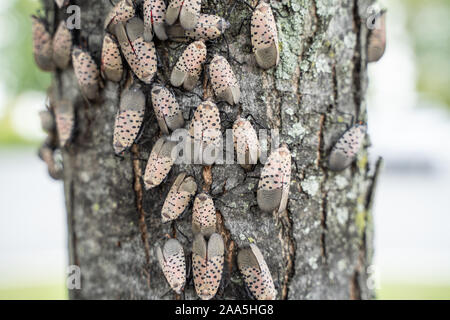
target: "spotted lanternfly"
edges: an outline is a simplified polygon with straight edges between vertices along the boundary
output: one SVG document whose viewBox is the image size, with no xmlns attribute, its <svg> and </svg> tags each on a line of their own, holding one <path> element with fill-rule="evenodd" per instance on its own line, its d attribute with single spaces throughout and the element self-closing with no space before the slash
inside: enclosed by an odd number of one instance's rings
<svg viewBox="0 0 450 320">
<path fill-rule="evenodd" d="M 65 69 L 68 65 L 70 61 L 71 57 L 72 41 L 72 37 L 71 33 L 66 26 L 65 21 L 61 21 L 54 36 L 53 41 L 53 59 L 55 64 L 61 69 Z"/>
<path fill-rule="evenodd" d="M 184 288 L 186 280 L 186 265 L 184 251 L 181 245 L 178 240 L 174 239 L 169 239 L 164 245 L 162 250 L 158 245 L 156 248 L 156 252 L 159 264 L 169 285 L 176 293 L 180 294 Z"/>
<path fill-rule="evenodd" d="M 190 30 L 186 30 L 185 35 L 190 38 L 196 40 L 213 40 L 218 38 L 230 27 L 230 23 L 221 17 L 215 15 L 209 14 L 202 14 L 198 20 L 197 24 L 195 25 L 194 29 Z"/>
<path fill-rule="evenodd" d="M 341 138 L 337 142 L 331 151 L 329 159 L 329 168 L 334 171 L 339 171 L 343 170 L 349 166 L 354 160 L 362 145 L 367 130 L 367 126 L 363 124 L 356 124 L 343 134 Z"/>
<path fill-rule="evenodd" d="M 212 85 L 216 96 L 219 101 L 225 101 L 232 105 L 238 103 L 240 98 L 240 90 L 238 82 L 234 73 L 229 63 L 224 57 L 219 55 L 215 55 L 209 66 L 209 74 Z"/>
<path fill-rule="evenodd" d="M 368 62 L 375 62 L 381 59 L 384 54 L 386 46 L 386 20 L 385 22 L 386 15 L 386 11 L 382 11 L 380 16 L 376 16 L 379 22 L 379 26 L 370 32 L 368 43 Z"/>
<path fill-rule="evenodd" d="M 55 120 L 59 139 L 60 147 L 65 147 L 72 136 L 73 131 L 75 122 L 75 114 L 74 107 L 73 103 L 69 100 L 56 100 L 53 105 L 55 116 Z"/>
<path fill-rule="evenodd" d="M 119 109 L 116 115 L 113 142 L 114 149 L 116 154 L 120 154 L 124 151 L 130 148 L 136 139 L 140 131 L 143 122 L 145 110 L 146 98 L 139 85 L 133 85 L 130 89 L 126 89 L 122 92 Z"/>
<path fill-rule="evenodd" d="M 168 194 L 164 203 L 161 213 L 163 224 L 176 219 L 187 209 L 192 198 L 195 194 L 197 190 L 197 185 L 194 178 L 185 174 L 187 173 L 181 173 L 177 177 Z"/>
<path fill-rule="evenodd" d="M 251 24 L 251 39 L 254 53 L 259 66 L 264 69 L 268 69 L 278 65 L 280 57 L 279 51 L 277 27 L 270 5 L 262 1 L 256 8 L 252 15 Z"/>
<path fill-rule="evenodd" d="M 142 20 L 138 18 L 133 18 L 126 23 L 126 25 L 119 23 L 116 28 L 116 34 L 123 53 L 130 67 L 138 78 L 148 85 L 152 80 L 157 70 L 157 62 L 155 46 L 153 42 L 145 42 L 143 37 L 144 29 L 144 24 Z"/>
<path fill-rule="evenodd" d="M 43 142 L 45 143 L 40 147 L 39 152 L 39 157 L 46 163 L 48 170 L 49 175 L 54 179 L 56 180 L 60 180 L 61 179 L 63 174 L 62 169 L 62 168 L 57 165 L 54 156 L 54 151 L 49 145 L 47 142 Z"/>
<path fill-rule="evenodd" d="M 164 134 L 169 134 L 169 130 L 174 130 L 180 128 L 184 125 L 184 119 L 180 108 L 174 96 L 167 88 L 157 85 L 156 84 L 153 88 L 151 93 L 153 106 L 159 126 Z"/>
<path fill-rule="evenodd" d="M 194 201 L 193 209 L 192 222 L 192 229 L 194 233 L 200 233 L 205 236 L 208 237 L 216 231 L 216 212 L 213 200 L 207 193 L 202 193 L 197 195 Z"/>
<path fill-rule="evenodd" d="M 175 160 L 172 154 L 172 151 L 176 144 L 175 142 L 170 141 L 163 137 L 161 137 L 156 143 L 151 152 L 146 168 L 144 178 L 144 182 L 146 190 L 154 188 L 160 185 L 167 176 L 171 169 L 173 165 Z"/>
<path fill-rule="evenodd" d="M 201 4 L 201 0 L 184 0 L 184 1 L 179 14 L 179 18 L 181 26 L 186 30 L 191 30 L 194 28 L 198 21 L 200 16 Z"/>
<path fill-rule="evenodd" d="M 145 23 L 144 37 L 145 41 L 149 42 L 153 40 L 153 33 L 161 40 L 167 40 L 167 35 L 165 29 L 165 24 L 166 6 L 163 0 L 145 0 L 143 9 L 144 11 L 144 25 Z"/>
<path fill-rule="evenodd" d="M 229 28 L 230 24 L 226 20 L 219 16 L 206 14 L 201 14 L 197 23 L 193 30 L 184 30 L 180 24 L 174 24 L 168 28 L 168 36 L 172 41 L 181 42 L 186 42 L 190 39 L 197 40 L 205 40 L 203 41 L 212 40 L 218 38 Z"/>
<path fill-rule="evenodd" d="M 43 20 L 33 16 L 32 19 L 33 48 L 33 50 L 35 61 L 38 67 L 44 71 L 54 71 L 55 67 L 53 60 L 52 38 L 49 32 L 47 31 L 45 22 Z"/>
<path fill-rule="evenodd" d="M 75 48 L 72 53 L 72 57 L 74 70 L 82 93 L 87 99 L 91 100 L 95 100 L 98 96 L 99 84 L 99 76 L 100 72 L 96 63 L 90 54 L 86 51 L 84 51 L 79 48 Z"/>
<path fill-rule="evenodd" d="M 250 244 L 250 247 L 241 249 L 238 254 L 237 260 L 238 262 L 238 266 L 247 286 L 253 295 L 258 300 L 275 300 L 277 295 L 273 280 L 266 262 L 259 248 L 254 244 Z"/>
<path fill-rule="evenodd" d="M 234 122 L 233 127 L 233 137 L 234 145 L 236 150 L 238 163 L 246 170 L 250 170 L 257 162 L 260 155 L 260 146 L 256 131 L 255 130 L 249 121 L 243 118 L 239 118 Z"/>
<path fill-rule="evenodd" d="M 114 33 L 116 25 L 121 22 L 125 23 L 136 15 L 135 9 L 133 4 L 133 0 L 122 0 L 116 4 L 110 11 L 105 21 L 104 25 L 104 29 Z"/>
<path fill-rule="evenodd" d="M 104 38 L 102 50 L 101 67 L 101 73 L 103 78 L 114 82 L 118 82 L 122 79 L 123 73 L 123 64 L 118 44 L 114 38 L 110 34 L 106 34 Z"/>
<path fill-rule="evenodd" d="M 59 8 L 63 8 L 62 7 L 67 5 L 69 4 L 69 0 L 55 0 L 55 1 Z"/>
<path fill-rule="evenodd" d="M 219 111 L 216 105 L 209 101 L 205 101 L 198 106 L 195 112 L 189 128 L 189 135 L 192 146 L 192 150 L 195 154 L 195 160 L 199 160 L 199 162 L 208 165 L 214 163 L 216 158 L 219 154 L 220 149 L 222 146 L 222 137 Z"/>
<path fill-rule="evenodd" d="M 202 70 L 202 64 L 205 62 L 207 53 L 206 47 L 203 41 L 195 41 L 188 46 L 181 55 L 172 71 L 170 80 L 172 85 L 176 87 L 183 85 L 185 89 L 189 91 L 194 88 L 198 80 Z"/>
<path fill-rule="evenodd" d="M 201 0 L 171 0 L 168 6 L 166 16 L 166 21 L 168 25 L 173 25 L 179 17 L 181 26 L 186 30 L 192 30 L 198 22 L 200 15 L 201 4 Z"/>
<path fill-rule="evenodd" d="M 175 23 L 179 16 L 184 0 L 170 0 L 167 8 L 166 17 L 166 22 L 168 25 L 172 25 Z"/>
<path fill-rule="evenodd" d="M 193 279 L 197 295 L 203 300 L 210 300 L 215 296 L 220 285 L 222 277 L 224 262 L 224 243 L 222 238 L 218 233 L 213 233 L 208 242 L 206 242 L 204 236 L 200 234 L 196 235 L 193 243 L 192 256 Z"/>
<path fill-rule="evenodd" d="M 188 37 L 197 40 L 212 40 L 217 38 L 221 36 L 230 25 L 226 20 L 219 16 L 206 14 L 201 14 L 195 27 L 191 30 L 186 30 L 184 34 Z"/>
<path fill-rule="evenodd" d="M 42 129 L 47 133 L 50 133 L 54 131 L 56 127 L 55 119 L 51 111 L 47 110 L 42 110 L 44 111 L 40 111 L 39 113 L 41 124 Z"/>
<path fill-rule="evenodd" d="M 261 177 L 259 182 L 257 194 L 257 201 L 261 210 L 268 212 L 275 210 L 282 213 L 286 208 L 289 194 L 291 170 L 291 155 L 286 144 L 282 144 L 281 148 L 277 149 L 271 153 L 261 173 Z"/>
</svg>

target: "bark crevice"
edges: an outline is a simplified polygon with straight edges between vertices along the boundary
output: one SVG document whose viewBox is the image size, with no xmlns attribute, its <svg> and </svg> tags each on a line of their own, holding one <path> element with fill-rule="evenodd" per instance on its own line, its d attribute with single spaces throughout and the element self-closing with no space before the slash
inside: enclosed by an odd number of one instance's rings
<svg viewBox="0 0 450 320">
<path fill-rule="evenodd" d="M 354 31 L 356 36 L 356 40 L 355 53 L 353 59 L 353 64 L 354 68 L 353 73 L 354 96 L 355 114 L 355 121 L 359 120 L 361 110 L 362 94 L 361 95 L 362 90 L 360 77 L 362 65 L 362 56 L 361 35 L 361 19 L 359 11 L 359 0 L 354 0 L 353 6 L 353 19 Z"/>
<path fill-rule="evenodd" d="M 142 171 L 141 164 L 139 158 L 139 148 L 137 144 L 134 144 L 131 149 L 131 152 L 133 157 L 132 162 L 134 178 L 134 183 L 133 187 L 135 194 L 135 198 L 137 211 L 139 215 L 138 219 L 139 223 L 139 229 L 141 236 L 142 241 L 144 248 L 146 265 L 144 267 L 144 272 L 146 275 L 149 288 L 150 286 L 150 273 L 146 270 L 150 264 L 150 248 L 148 240 L 148 229 L 146 221 L 146 214 L 143 208 L 143 187 L 141 181 L 142 175 Z"/>
<path fill-rule="evenodd" d="M 282 250 L 282 254 L 284 261 L 284 274 L 283 281 L 281 289 L 281 299 L 287 300 L 289 295 L 289 285 L 295 274 L 296 247 L 295 240 L 293 236 L 293 223 L 288 210 L 284 210 L 284 211 L 278 214 L 277 218 L 280 226 L 279 235 L 279 239 L 281 243 Z"/>
</svg>

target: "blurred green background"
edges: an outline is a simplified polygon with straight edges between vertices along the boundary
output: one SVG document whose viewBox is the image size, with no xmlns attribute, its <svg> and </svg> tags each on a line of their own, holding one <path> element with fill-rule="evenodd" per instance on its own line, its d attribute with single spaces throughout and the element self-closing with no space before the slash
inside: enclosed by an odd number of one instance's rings
<svg viewBox="0 0 450 320">
<path fill-rule="evenodd" d="M 30 16 L 39 12 L 41 8 L 40 2 L 36 0 L 11 0 L 7 1 L 2 1 L 0 5 L 0 23 L 2 31 L 0 38 L 0 48 L 1 52 L 0 67 L 0 74 L 2 78 L 7 80 L 0 83 L 0 94 L 2 98 L 0 106 L 0 145 L 5 145 L 14 146 L 28 144 L 38 144 L 38 139 L 31 137 L 25 137 L 19 134 L 12 124 L 12 113 L 16 102 L 20 94 L 31 91 L 36 91 L 45 92 L 49 85 L 51 80 L 50 74 L 42 72 L 35 65 L 32 53 L 31 23 Z"/>
<path fill-rule="evenodd" d="M 34 64 L 32 52 L 30 15 L 35 14 L 41 6 L 37 0 L 9 0 L 0 2 L 0 27 L 3 31 L 0 36 L 0 48 L 1 52 L 0 65 L 0 95 L 0 149 L 23 147 L 36 147 L 43 140 L 43 136 L 35 126 L 36 116 L 29 120 L 22 120 L 27 113 L 27 109 L 22 108 L 22 113 L 16 113 L 20 105 L 26 104 L 30 97 L 37 97 L 41 104 L 28 112 L 37 112 L 36 108 L 44 109 L 45 105 L 44 94 L 51 81 L 50 75 L 39 71 Z M 396 10 L 405 17 L 404 24 L 400 26 L 409 38 L 409 45 L 414 54 L 414 64 L 416 77 L 415 88 L 417 94 L 435 102 L 444 110 L 450 111 L 450 0 L 401 0 L 396 5 Z M 382 276 L 377 290 L 379 299 L 450 299 L 450 286 L 446 283 L 415 283 L 415 279 L 396 281 L 391 279 L 385 280 Z M 31 282 L 29 286 L 24 283 L 4 285 L 0 282 L 0 299 L 66 299 L 67 295 L 63 278 L 59 275 L 46 281 Z M 387 31 L 398 28 L 395 14 L 390 12 L 390 3 L 385 3 L 391 16 L 388 20 Z M 389 47 L 397 44 L 388 43 L 387 56 L 389 53 Z"/>
</svg>

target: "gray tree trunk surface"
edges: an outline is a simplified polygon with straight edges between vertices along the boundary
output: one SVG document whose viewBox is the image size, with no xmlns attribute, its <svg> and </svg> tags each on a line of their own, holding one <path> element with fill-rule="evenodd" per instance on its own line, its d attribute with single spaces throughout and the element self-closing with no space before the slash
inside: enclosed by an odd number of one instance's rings
<svg viewBox="0 0 450 320">
<path fill-rule="evenodd" d="M 249 298 L 236 265 L 237 249 L 255 240 L 265 257 L 277 287 L 279 299 L 367 299 L 375 297 L 368 283 L 368 270 L 373 254 L 373 223 L 371 207 L 378 166 L 369 163 L 367 149 L 370 143 L 367 139 L 354 164 L 343 172 L 333 173 L 325 167 L 330 148 L 355 120 L 366 121 L 367 45 L 366 10 L 371 0 L 344 0 L 340 1 L 310 0 L 271 1 L 277 23 L 281 52 L 281 62 L 277 68 L 267 71 L 258 68 L 251 50 L 249 23 L 251 9 L 240 1 L 227 0 L 203 1 L 203 12 L 213 12 L 226 18 L 232 25 L 226 33 L 228 45 L 220 39 L 208 46 L 208 50 L 230 55 L 230 63 L 239 80 L 242 93 L 240 106 L 232 107 L 222 103 L 222 130 L 230 128 L 237 115 L 253 115 L 255 128 L 279 129 L 281 142 L 287 142 L 293 157 L 289 203 L 285 213 L 273 215 L 261 212 L 256 204 L 256 190 L 262 165 L 247 173 L 238 165 L 214 165 L 210 168 L 197 165 L 174 166 L 165 184 L 150 191 L 144 191 L 142 177 L 152 146 L 160 134 L 149 98 L 147 102 L 145 128 L 142 138 L 122 159 L 115 156 L 112 143 L 115 115 L 119 105 L 120 85 L 106 81 L 102 94 L 102 104 L 87 104 L 81 97 L 72 68 L 54 74 L 54 83 L 63 89 L 64 96 L 76 102 L 76 130 L 72 143 L 63 151 L 64 183 L 68 222 L 70 263 L 81 267 L 81 290 L 70 290 L 70 299 L 181 299 L 170 290 L 156 259 L 155 246 L 164 243 L 168 236 L 177 238 L 183 245 L 186 253 L 190 252 L 192 237 L 190 211 L 174 224 L 162 225 L 160 211 L 166 195 L 177 174 L 183 170 L 194 176 L 201 189 L 210 192 L 216 205 L 219 230 L 226 242 L 224 285 L 217 295 L 219 299 Z M 109 0 L 97 1 L 79 0 L 70 2 L 81 7 L 81 30 L 74 33 L 76 42 L 86 45 L 99 64 L 104 31 L 103 22 L 110 7 Z M 176 48 L 177 43 L 156 41 L 159 62 L 158 79 L 167 83 L 172 67 L 186 45 Z M 204 76 L 194 93 L 176 92 L 188 126 L 190 113 L 202 100 L 212 96 L 210 85 Z M 196 299 L 192 283 L 186 286 L 184 299 Z M 56 9 L 54 26 L 66 16 L 65 11 Z M 44 0 L 47 14 L 55 10 L 53 0 Z M 144 86 L 148 97 L 152 86 Z M 253 6 L 258 1 L 248 1 Z"/>
</svg>

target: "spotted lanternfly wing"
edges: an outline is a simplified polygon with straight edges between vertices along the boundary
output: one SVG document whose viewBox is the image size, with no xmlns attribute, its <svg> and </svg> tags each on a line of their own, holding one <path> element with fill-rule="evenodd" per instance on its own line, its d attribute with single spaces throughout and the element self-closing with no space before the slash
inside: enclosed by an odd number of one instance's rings
<svg viewBox="0 0 450 320">
<path fill-rule="evenodd" d="M 176 87 L 180 86 L 188 80 L 189 84 L 189 87 L 192 87 L 192 83 L 196 83 L 201 73 L 202 64 L 205 62 L 207 53 L 205 45 L 203 41 L 195 41 L 188 46 L 181 55 L 172 71 L 170 80 L 172 85 Z"/>
<path fill-rule="evenodd" d="M 61 7 L 68 5 L 69 1 L 70 0 L 55 0 L 55 1 L 59 8 L 63 8 Z"/>
<path fill-rule="evenodd" d="M 194 233 L 200 233 L 207 237 L 216 231 L 216 212 L 215 207 L 213 201 L 211 197 L 204 192 L 196 197 L 194 201 L 192 221 L 192 229 Z"/>
<path fill-rule="evenodd" d="M 120 46 L 125 57 L 132 70 L 139 79 L 148 85 L 153 78 L 157 70 L 157 62 L 155 46 L 153 42 L 145 42 L 143 37 L 144 29 L 144 24 L 142 20 L 138 18 L 132 18 L 125 26 L 121 23 L 118 24 L 116 28 L 116 33 Z"/>
<path fill-rule="evenodd" d="M 155 85 L 152 90 L 152 101 L 156 117 L 161 130 L 165 134 L 169 134 L 169 130 L 174 130 L 180 128 L 184 125 L 184 120 L 181 109 L 174 96 L 167 88 L 157 85 Z"/>
<path fill-rule="evenodd" d="M 46 26 L 43 20 L 33 16 L 32 19 L 33 48 L 33 50 L 35 61 L 38 67 L 44 71 L 54 71 L 55 67 L 53 60 L 52 38 L 49 32 L 47 31 Z"/>
<path fill-rule="evenodd" d="M 192 198 L 195 194 L 197 190 L 197 185 L 194 178 L 190 176 L 186 176 L 186 173 L 181 173 L 177 178 L 171 188 L 167 196 L 162 209 L 161 214 L 163 224 L 176 219 L 187 209 Z"/>
<path fill-rule="evenodd" d="M 170 0 L 169 4 L 167 8 L 166 17 L 166 23 L 169 25 L 173 25 L 178 18 L 183 4 L 185 0 Z"/>
<path fill-rule="evenodd" d="M 101 67 L 101 73 L 103 78 L 114 82 L 118 82 L 122 79 L 123 73 L 123 64 L 118 44 L 114 38 L 110 34 L 106 34 L 104 38 L 102 50 Z"/>
<path fill-rule="evenodd" d="M 212 164 L 219 153 L 220 149 L 222 146 L 222 136 L 220 128 L 221 128 L 219 111 L 216 105 L 209 101 L 205 101 L 198 106 L 195 112 L 189 128 L 189 134 L 193 147 L 194 152 L 201 152 L 195 156 L 201 157 L 200 161 L 200 163 L 208 164 Z M 211 157 L 211 159 L 207 159 L 206 155 Z"/>
<path fill-rule="evenodd" d="M 72 57 L 74 70 L 82 93 L 87 99 L 92 100 L 96 99 L 98 95 L 99 85 L 99 71 L 98 67 L 96 63 L 89 53 L 78 48 L 73 49 Z"/>
<path fill-rule="evenodd" d="M 73 103 L 69 100 L 59 100 L 54 102 L 54 106 L 55 120 L 59 139 L 60 147 L 65 147 L 70 139 L 71 139 L 75 123 L 74 108 Z"/>
<path fill-rule="evenodd" d="M 119 109 L 116 115 L 113 142 L 114 149 L 116 154 L 120 154 L 131 147 L 139 134 L 144 119 L 146 99 L 144 94 L 139 86 L 135 85 L 129 89 L 125 89 L 121 96 L 121 99 Z"/>
<path fill-rule="evenodd" d="M 279 55 L 278 36 L 276 24 L 270 5 L 262 1 L 256 8 L 252 15 L 251 24 L 251 39 L 254 53 L 255 53 L 256 60 L 259 66 L 264 69 L 268 69 L 276 66 L 279 62 Z"/>
<path fill-rule="evenodd" d="M 183 84 L 183 88 L 188 91 L 192 91 L 195 87 L 198 81 L 202 71 L 202 65 L 197 65 L 199 66 L 194 67 L 187 75 L 185 80 Z"/>
<path fill-rule="evenodd" d="M 239 118 L 234 122 L 233 127 L 233 140 L 235 148 L 237 154 L 237 158 L 238 162 L 244 169 L 249 170 L 256 164 L 260 155 L 260 146 L 256 131 L 255 130 L 249 121 L 243 118 Z"/>
<path fill-rule="evenodd" d="M 183 248 L 179 242 L 175 239 L 169 239 L 164 245 L 162 251 L 159 245 L 156 249 L 157 258 L 161 268 L 167 281 L 170 286 L 176 293 L 181 294 L 186 282 L 186 268 L 185 257 Z"/>
<path fill-rule="evenodd" d="M 200 16 L 201 4 L 201 0 L 184 0 L 179 16 L 181 26 L 186 30 L 191 30 L 194 28 L 198 21 Z"/>
<path fill-rule="evenodd" d="M 334 171 L 340 171 L 346 169 L 354 160 L 361 147 L 364 140 L 367 129 L 367 126 L 362 124 L 356 124 L 343 134 L 343 135 L 337 142 L 331 151 L 329 159 L 329 168 Z"/>
<path fill-rule="evenodd" d="M 192 39 L 197 40 L 212 40 L 220 37 L 230 25 L 226 20 L 219 16 L 206 14 L 200 14 L 199 18 L 197 23 L 192 30 L 185 30 L 184 35 Z"/>
<path fill-rule="evenodd" d="M 65 69 L 68 65 L 70 61 L 71 57 L 72 41 L 72 37 L 71 33 L 66 26 L 65 21 L 61 21 L 54 36 L 53 41 L 53 59 L 56 65 L 61 69 Z"/>
<path fill-rule="evenodd" d="M 144 37 L 145 41 L 149 42 L 153 40 L 153 33 L 161 40 L 167 40 L 167 35 L 165 30 L 165 26 L 166 6 L 163 0 L 145 0 L 143 9 L 144 13 L 144 25 L 145 23 Z"/>
<path fill-rule="evenodd" d="M 158 140 L 153 148 L 148 161 L 145 172 L 144 179 L 145 188 L 148 190 L 153 188 L 159 186 L 162 182 L 167 176 L 171 169 L 173 165 L 175 160 L 172 155 L 172 151 L 176 144 L 176 143 L 165 139 L 164 136 Z"/>
<path fill-rule="evenodd" d="M 238 103 L 240 98 L 240 90 L 238 82 L 234 73 L 230 65 L 226 59 L 222 56 L 216 55 L 211 62 L 209 68 L 209 73 L 214 92 L 216 96 L 219 101 L 225 101 L 232 105 Z"/>
<path fill-rule="evenodd" d="M 272 152 L 269 157 L 267 162 L 262 170 L 257 193 L 257 201 L 261 210 L 268 212 L 275 210 L 282 213 L 286 208 L 289 193 L 291 170 L 291 156 L 290 152 L 284 143 L 282 147 Z"/>
<path fill-rule="evenodd" d="M 250 247 L 241 249 L 238 254 L 238 266 L 248 288 L 257 300 L 275 300 L 277 295 L 277 294 L 270 271 L 260 250 L 255 244 L 250 244 Z"/>
<path fill-rule="evenodd" d="M 224 262 L 224 243 L 222 238 L 218 233 L 213 233 L 207 244 L 202 234 L 197 234 L 193 243 L 192 256 L 192 263 L 194 284 L 198 296 L 203 300 L 211 300 L 216 294 L 221 282 Z"/>
<path fill-rule="evenodd" d="M 380 26 L 373 30 L 371 30 L 368 43 L 368 62 L 375 62 L 381 59 L 384 54 L 386 46 L 386 20 L 385 22 L 386 15 L 385 11 L 380 13 L 382 14 L 378 17 Z"/>
<path fill-rule="evenodd" d="M 135 9 L 133 4 L 133 0 L 122 0 L 116 4 L 110 11 L 105 20 L 104 29 L 108 30 L 114 33 L 115 26 L 119 23 L 125 23 L 136 15 Z"/>
<path fill-rule="evenodd" d="M 47 133 L 53 132 L 55 130 L 56 126 L 55 119 L 52 112 L 48 110 L 42 110 L 44 111 L 40 111 L 39 113 L 41 124 L 42 129 Z"/>
</svg>

